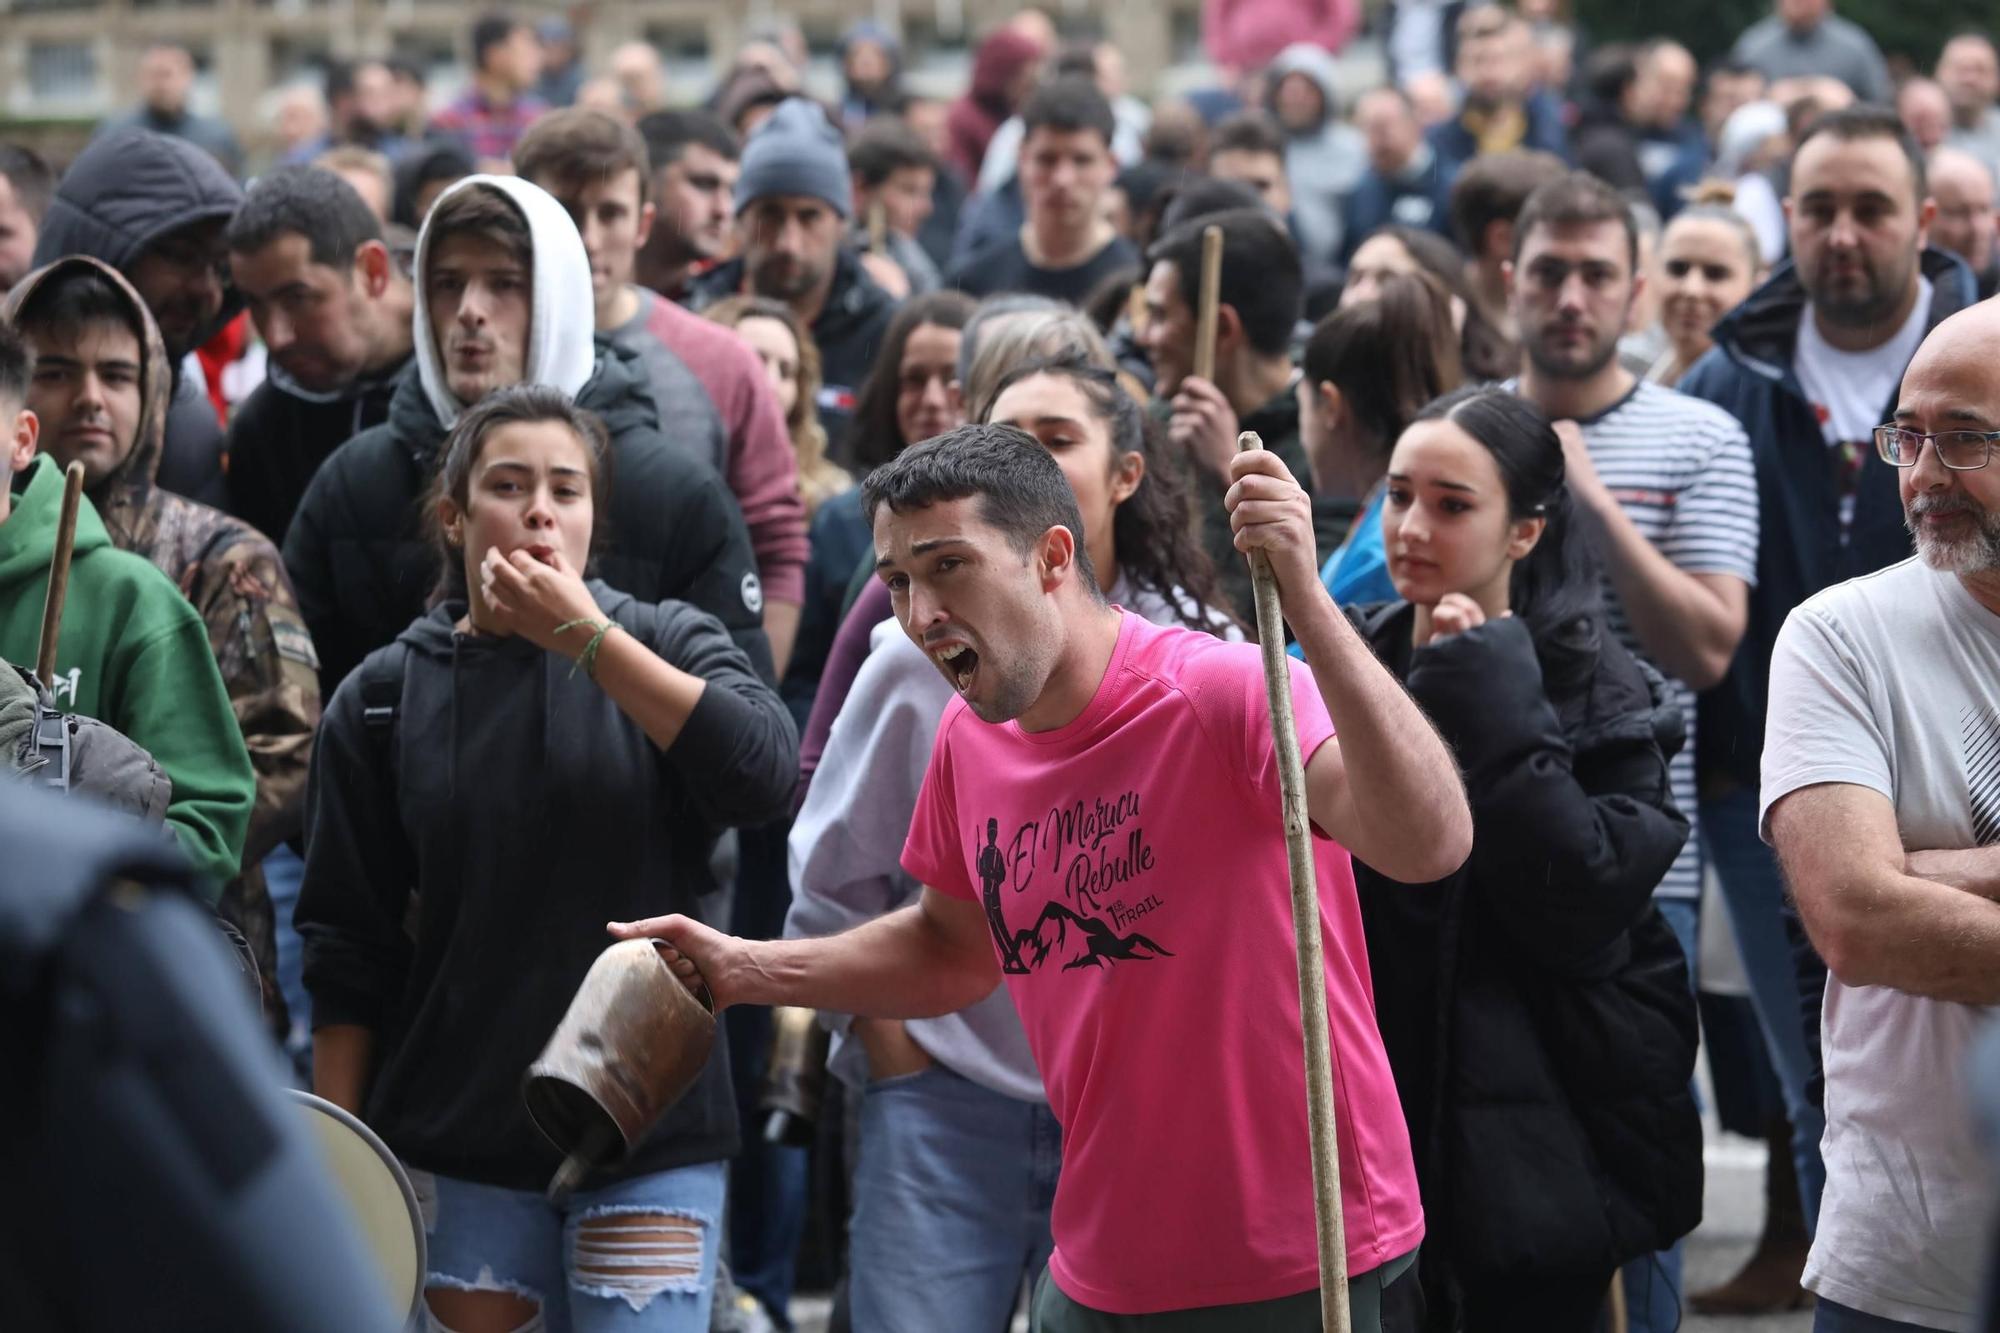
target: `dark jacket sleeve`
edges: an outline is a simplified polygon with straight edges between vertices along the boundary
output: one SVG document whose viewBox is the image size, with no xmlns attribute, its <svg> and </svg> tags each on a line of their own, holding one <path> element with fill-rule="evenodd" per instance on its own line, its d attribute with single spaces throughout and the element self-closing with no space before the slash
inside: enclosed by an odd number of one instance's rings
<svg viewBox="0 0 2000 1333">
<path fill-rule="evenodd" d="M 1639 920 L 1688 835 L 1688 821 L 1672 806 L 1666 764 L 1653 732 L 1651 707 L 1643 706 L 1616 720 L 1597 720 L 1587 752 L 1575 752 L 1545 691 L 1541 668 L 1525 623 L 1510 617 L 1435 642 L 1415 652 L 1407 685 L 1454 749 L 1463 769 L 1476 832 L 1469 870 L 1486 919 L 1500 925 L 1527 956 L 1557 971 L 1588 970 L 1596 957 Z M 1619 648 L 1608 641 L 1600 671 L 1615 668 Z"/>
<path fill-rule="evenodd" d="M 285 537 L 286 517 L 276 495 L 276 486 L 267 461 L 273 448 L 293 445 L 279 434 L 280 424 L 273 406 L 276 391 L 267 384 L 252 392 L 236 409 L 226 435 L 227 468 L 225 474 L 227 511 L 278 542 Z"/>
<path fill-rule="evenodd" d="M 345 470 L 336 455 L 312 478 L 283 543 L 283 561 L 297 599 L 297 605 L 318 655 L 321 696 L 326 699 L 374 646 L 361 644 L 341 614 L 330 542 L 337 514 L 346 504 Z"/>
<path fill-rule="evenodd" d="M 673 469 L 679 474 L 662 487 L 626 487 L 630 468 L 614 477 L 615 494 L 667 494 L 676 497 L 676 511 L 668 521 L 658 554 L 658 600 L 681 600 L 719 620 L 762 680 L 775 680 L 774 665 L 762 621 L 764 600 L 749 533 L 736 503 L 713 470 L 685 459 L 662 442 L 645 457 L 646 464 Z M 620 466 L 640 451 L 621 454 Z M 614 543 L 623 541 L 614 527 Z"/>
<path fill-rule="evenodd" d="M 412 948 L 401 926 L 415 877 L 414 858 L 399 818 L 388 738 L 370 734 L 364 721 L 359 678 L 338 691 L 328 709 L 314 751 L 307 794 L 305 871 L 294 919 L 304 943 L 304 983 L 312 998 L 312 1025 L 355 1024 L 379 1030 L 404 981 Z"/>
<path fill-rule="evenodd" d="M 715 826 L 761 824 L 788 812 L 798 773 L 798 742 L 789 712 L 720 622 L 691 606 L 670 602 L 659 605 L 660 623 L 653 637 L 653 649 L 668 663 L 707 682 L 704 692 L 664 759 L 703 812 Z"/>
</svg>

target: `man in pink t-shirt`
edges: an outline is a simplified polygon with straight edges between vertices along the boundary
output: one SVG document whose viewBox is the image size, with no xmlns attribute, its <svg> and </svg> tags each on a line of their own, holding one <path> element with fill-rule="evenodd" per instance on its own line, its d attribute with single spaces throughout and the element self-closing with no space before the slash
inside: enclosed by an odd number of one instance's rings
<svg viewBox="0 0 2000 1333">
<path fill-rule="evenodd" d="M 1318 1328 L 1318 1280 L 1298 993 L 1275 758 L 1258 650 L 1148 623 L 1104 603 L 1084 548 L 1075 498 L 1047 450 L 1012 427 L 967 426 L 909 450 L 866 482 L 878 560 L 900 623 L 954 684 L 902 861 L 927 886 L 919 903 L 836 937 L 768 943 L 737 941 L 680 916 L 613 927 L 615 934 L 664 938 L 683 977 L 699 969 L 718 1003 L 806 1004 L 854 1014 L 911 1017 L 955 1011 L 1008 984 L 1064 1134 L 1064 1168 L 1053 1208 L 1054 1254 L 1034 1300 L 1038 1326 L 1054 1331 L 1105 1327 L 1105 1317 L 1178 1314 L 1177 1328 Z M 1358 1330 L 1408 1327 L 1421 1304 L 1408 1272 L 1424 1226 L 1406 1129 L 1379 1035 L 1348 849 L 1402 882 L 1425 883 L 1453 872 L 1470 849 L 1471 823 L 1454 764 L 1442 741 L 1332 605 L 1318 579 L 1308 497 L 1271 453 L 1239 457 L 1229 498 L 1240 549 L 1267 551 L 1307 662 L 1292 664 L 1291 686 L 1314 826 L 1348 1259 Z"/>
</svg>

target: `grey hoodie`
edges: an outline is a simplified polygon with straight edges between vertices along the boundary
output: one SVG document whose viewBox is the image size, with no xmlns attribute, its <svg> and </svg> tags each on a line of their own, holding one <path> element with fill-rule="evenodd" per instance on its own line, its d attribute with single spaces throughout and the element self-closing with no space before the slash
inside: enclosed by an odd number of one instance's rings
<svg viewBox="0 0 2000 1333">
<path fill-rule="evenodd" d="M 1282 50 L 1272 63 L 1269 74 L 1272 88 L 1288 74 L 1297 73 L 1311 78 L 1324 98 L 1325 112 L 1320 124 L 1306 133 L 1286 133 L 1285 169 L 1292 191 L 1294 224 L 1306 257 L 1323 263 L 1330 262 L 1340 251 L 1342 239 L 1341 205 L 1344 198 L 1356 187 L 1367 167 L 1366 143 L 1360 132 L 1342 119 L 1336 81 L 1337 67 L 1333 55 L 1311 43 L 1296 43 Z"/>
</svg>

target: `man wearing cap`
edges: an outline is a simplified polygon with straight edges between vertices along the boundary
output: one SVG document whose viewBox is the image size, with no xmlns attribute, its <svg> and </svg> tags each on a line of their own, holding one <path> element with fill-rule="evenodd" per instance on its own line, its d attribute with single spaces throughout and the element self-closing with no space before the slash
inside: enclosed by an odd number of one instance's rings
<svg viewBox="0 0 2000 1333">
<path fill-rule="evenodd" d="M 785 100 L 745 144 L 734 198 L 743 254 L 699 277 L 692 285 L 692 303 L 697 310 L 739 292 L 772 298 L 787 304 L 811 332 L 820 352 L 823 382 L 818 409 L 830 439 L 838 443 L 847 428 L 856 393 L 871 370 L 897 302 L 867 275 L 855 254 L 844 244 L 853 207 L 849 169 L 839 132 L 817 105 L 801 97 Z"/>
</svg>

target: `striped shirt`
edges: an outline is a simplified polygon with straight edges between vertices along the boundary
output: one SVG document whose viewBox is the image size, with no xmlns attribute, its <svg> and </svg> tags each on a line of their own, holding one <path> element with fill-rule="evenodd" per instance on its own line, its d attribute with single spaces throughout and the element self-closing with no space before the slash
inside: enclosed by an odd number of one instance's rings
<svg viewBox="0 0 2000 1333">
<path fill-rule="evenodd" d="M 1758 495 L 1749 442 L 1739 422 L 1722 408 L 1643 380 L 1624 398 L 1598 416 L 1578 422 L 1600 477 L 1636 528 L 1677 567 L 1691 574 L 1735 576 L 1754 586 L 1759 536 Z M 1687 742 L 1670 763 L 1671 788 L 1677 804 L 1691 822 L 1690 839 L 1655 893 L 1660 897 L 1694 901 L 1700 897 L 1702 854 L 1695 818 L 1695 694 L 1669 675 L 1669 681 L 1687 724 Z M 1604 589 L 1608 623 L 1623 645 L 1649 662 L 1607 572 Z"/>
</svg>

